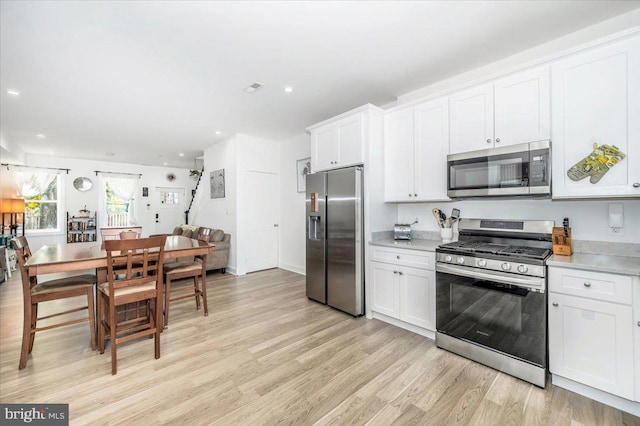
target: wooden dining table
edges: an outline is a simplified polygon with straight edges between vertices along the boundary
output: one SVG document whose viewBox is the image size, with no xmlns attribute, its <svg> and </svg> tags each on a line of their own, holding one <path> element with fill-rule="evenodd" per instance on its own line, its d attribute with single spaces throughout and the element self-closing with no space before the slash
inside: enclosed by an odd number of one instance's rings
<svg viewBox="0 0 640 426">
<path fill-rule="evenodd" d="M 103 244 L 78 243 L 76 244 L 62 244 L 46 245 L 37 250 L 26 263 L 29 276 L 34 277 L 49 274 L 64 273 L 91 269 L 95 269 L 98 283 L 107 282 L 107 254 Z M 204 261 L 206 265 L 206 255 L 210 254 L 215 245 L 210 243 L 178 235 L 171 235 L 166 238 L 164 260 L 200 255 L 205 257 Z M 127 306 L 118 314 L 119 320 L 129 319 L 144 315 L 146 307 L 141 304 L 133 304 L 137 306 Z M 203 274 L 202 285 L 206 285 L 206 274 Z"/>
<path fill-rule="evenodd" d="M 26 263 L 29 276 L 35 276 L 47 274 L 70 272 L 95 268 L 98 276 L 98 282 L 106 282 L 107 255 L 103 244 L 78 243 L 76 244 L 60 244 L 46 245 L 37 250 Z M 164 260 L 199 255 L 205 256 L 211 253 L 214 245 L 209 243 L 177 235 L 167 236 L 165 245 Z"/>
</svg>

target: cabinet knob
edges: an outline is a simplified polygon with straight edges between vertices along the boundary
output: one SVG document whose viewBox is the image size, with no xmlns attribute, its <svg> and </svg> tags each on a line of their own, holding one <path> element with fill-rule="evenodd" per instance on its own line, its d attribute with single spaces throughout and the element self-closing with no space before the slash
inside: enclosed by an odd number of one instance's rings
<svg viewBox="0 0 640 426">
<path fill-rule="evenodd" d="M 499 143 L 500 142 L 500 138 L 496 138 L 496 143 Z"/>
<path fill-rule="evenodd" d="M 639 320 L 637 324 L 638 326 L 639 328 L 640 326 L 640 322 Z"/>
<path fill-rule="evenodd" d="M 415 198 L 416 196 L 417 198 L 417 194 L 413 194 Z"/>
<path fill-rule="evenodd" d="M 552 304 L 554 307 L 558 307 L 558 303 L 557 302 L 553 302 Z"/>
<path fill-rule="evenodd" d="M 635 182 L 633 185 L 634 188 L 640 188 L 640 182 Z"/>
<path fill-rule="evenodd" d="M 394 274 L 397 274 L 399 272 L 397 271 L 393 271 Z"/>
<path fill-rule="evenodd" d="M 412 194 L 410 193 L 407 195 L 410 197 L 412 197 Z"/>
<path fill-rule="evenodd" d="M 399 271 L 399 273 L 398 271 L 399 275 L 402 275 L 400 276 L 404 275 L 403 272 Z"/>
<path fill-rule="evenodd" d="M 491 139 L 487 139 L 487 143 L 490 144 L 491 143 Z"/>
<path fill-rule="evenodd" d="M 400 257 L 400 256 L 398 255 L 396 256 L 399 261 Z"/>
<path fill-rule="evenodd" d="M 591 287 L 591 283 L 587 282 L 584 282 L 584 286 L 588 288 Z"/>
</svg>

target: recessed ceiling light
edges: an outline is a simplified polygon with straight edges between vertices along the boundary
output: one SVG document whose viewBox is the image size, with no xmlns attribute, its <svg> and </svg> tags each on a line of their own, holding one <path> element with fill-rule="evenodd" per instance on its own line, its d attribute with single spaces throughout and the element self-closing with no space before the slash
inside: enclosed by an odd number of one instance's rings
<svg viewBox="0 0 640 426">
<path fill-rule="evenodd" d="M 289 93 L 293 92 L 293 88 L 291 87 L 285 87 L 284 90 L 285 92 Z"/>
<path fill-rule="evenodd" d="M 220 135 L 221 133 L 221 131 L 220 130 L 216 130 L 215 133 L 216 135 Z"/>
<path fill-rule="evenodd" d="M 180 153 L 178 154 L 180 157 L 184 157 L 184 153 Z"/>
<path fill-rule="evenodd" d="M 164 162 L 163 165 L 166 166 L 169 164 L 166 162 Z"/>
<path fill-rule="evenodd" d="M 39 138 L 45 138 L 45 135 L 43 134 L 37 134 L 36 136 Z"/>
<path fill-rule="evenodd" d="M 9 94 L 15 96 L 20 96 L 20 92 L 19 92 L 15 90 L 10 89 L 6 91 Z"/>
<path fill-rule="evenodd" d="M 115 154 L 111 152 L 109 152 L 105 154 L 107 155 L 105 156 L 109 157 L 113 157 Z"/>
</svg>

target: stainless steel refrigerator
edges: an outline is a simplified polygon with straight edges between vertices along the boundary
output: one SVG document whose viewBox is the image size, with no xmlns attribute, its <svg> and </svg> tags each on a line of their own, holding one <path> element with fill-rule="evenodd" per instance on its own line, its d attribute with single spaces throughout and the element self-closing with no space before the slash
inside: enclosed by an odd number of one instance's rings
<svg viewBox="0 0 640 426">
<path fill-rule="evenodd" d="M 348 168 L 311 174 L 306 176 L 306 293 L 308 298 L 326 304 L 355 316 L 361 316 L 364 312 L 363 227 L 362 178 L 362 167 Z"/>
</svg>

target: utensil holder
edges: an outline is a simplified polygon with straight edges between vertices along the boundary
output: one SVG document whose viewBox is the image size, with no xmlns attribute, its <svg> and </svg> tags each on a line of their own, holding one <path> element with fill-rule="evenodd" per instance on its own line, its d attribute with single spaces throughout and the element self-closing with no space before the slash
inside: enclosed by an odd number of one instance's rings
<svg viewBox="0 0 640 426">
<path fill-rule="evenodd" d="M 447 228 L 441 228 L 440 231 L 441 238 L 443 243 L 448 243 L 452 242 L 453 236 L 453 229 L 454 228 L 451 227 Z"/>
<path fill-rule="evenodd" d="M 568 228 L 568 236 L 565 236 L 564 232 L 564 228 L 560 227 L 554 227 L 552 232 L 553 254 L 556 255 L 564 255 L 568 256 L 572 254 L 572 232 L 571 228 Z"/>
</svg>

